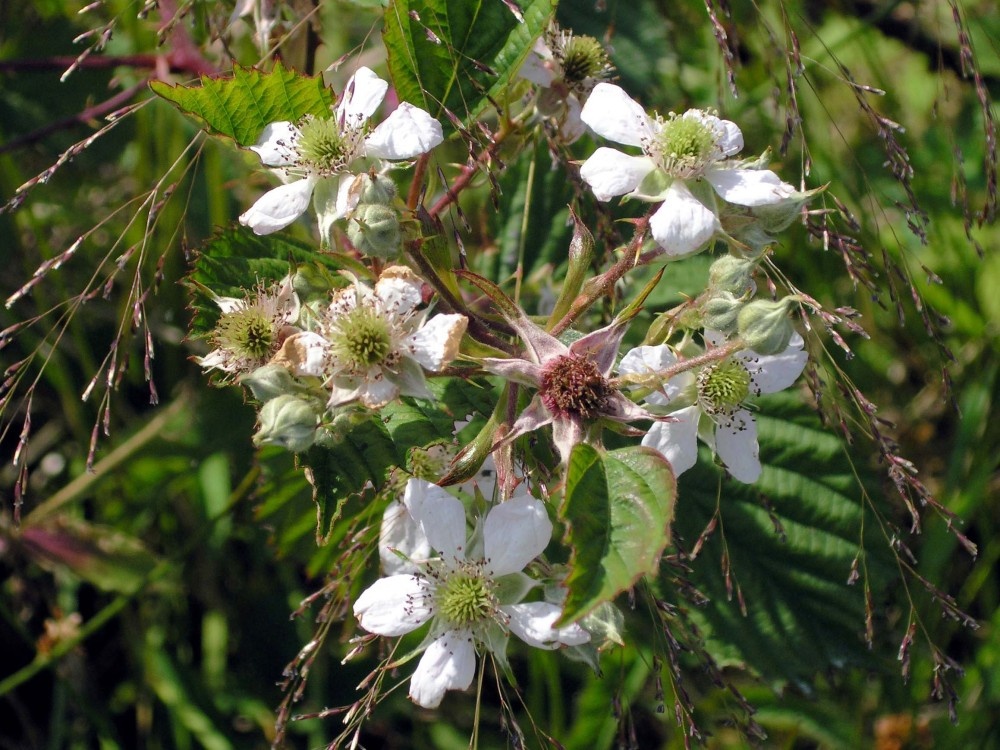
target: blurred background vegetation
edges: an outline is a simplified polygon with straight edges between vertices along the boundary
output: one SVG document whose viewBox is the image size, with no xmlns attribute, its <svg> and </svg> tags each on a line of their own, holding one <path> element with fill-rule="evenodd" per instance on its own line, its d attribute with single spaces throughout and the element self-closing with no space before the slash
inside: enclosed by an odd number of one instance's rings
<svg viewBox="0 0 1000 750">
<path fill-rule="evenodd" d="M 188 316 L 183 279 L 196 246 L 238 216 L 266 183 L 251 155 L 197 136 L 198 128 L 161 101 L 149 101 L 27 193 L 23 203 L 0 214 L 0 294 L 17 298 L 0 312 L 5 387 L 0 450 L 0 748 L 257 748 L 273 739 L 285 668 L 314 634 L 320 604 L 290 620 L 304 599 L 342 572 L 339 545 L 316 548 L 308 491 L 282 454 L 256 461 L 249 438 L 255 416 L 236 388 L 213 388 L 189 358 L 203 345 L 185 339 Z M 857 308 L 870 339 L 847 335 L 853 358 L 829 341 L 830 359 L 878 408 L 884 431 L 979 550 L 975 559 L 965 551 L 941 514 L 926 512 L 921 532 L 899 539 L 901 556 L 980 624 L 976 630 L 945 616 L 928 592 L 894 585 L 872 593 L 881 623 L 869 668 L 817 674 L 812 685 L 770 684 L 745 672 L 730 676 L 756 708 L 769 748 L 1000 748 L 1000 576 L 999 428 L 992 417 L 1000 362 L 1000 233 L 993 222 L 997 188 L 990 102 L 1000 94 L 1000 20 L 993 2 L 679 2 L 566 0 L 558 10 L 563 25 L 610 41 L 624 88 L 660 112 L 712 105 L 744 128 L 748 155 L 770 147 L 784 179 L 828 186 L 824 207 L 843 206 L 855 220 L 838 222 L 868 253 L 846 256 L 861 281 L 851 281 L 842 252 L 797 226 L 776 251 L 778 265 L 796 284 L 828 306 Z M 144 82 L 153 75 L 180 82 L 261 56 L 242 20 L 219 42 L 232 2 L 141 3 L 109 0 L 80 13 L 81 2 L 0 2 L 0 202 L 15 199 L 19 187 L 54 164 L 71 146 L 106 126 L 109 112 L 152 98 Z M 580 668 L 557 673 L 545 660 L 519 665 L 527 706 L 565 747 L 683 747 L 669 704 L 665 713 L 647 655 L 626 651 L 605 657 L 603 680 Z M 384 71 L 379 2 L 297 1 L 281 5 L 274 35 L 286 64 L 313 73 L 349 53 Z M 449 724 L 406 709 L 404 696 L 394 694 L 369 723 L 366 747 L 466 747 L 473 703 L 449 703 Z M 351 626 L 332 621 L 329 645 L 314 655 L 298 714 L 351 703 L 365 667 L 341 664 Z M 749 741 L 727 725 L 733 701 L 694 669 L 687 678 L 711 747 L 742 747 Z M 323 747 L 339 732 L 335 717 L 291 722 L 287 742 L 294 747 Z M 911 595 L 937 654 L 919 637 L 910 651 L 910 679 L 904 682 L 896 659 Z M 468 198 L 473 232 L 503 242 L 504 217 L 489 217 L 486 185 Z M 950 676 L 958 699 L 958 722 L 928 693 L 946 657 L 966 670 Z M 860 434 L 852 449 L 855 462 L 885 474 L 872 442 Z M 107 42 L 60 84 L 60 75 L 112 20 Z M 59 258 L 80 236 L 83 242 L 39 283 L 18 294 L 41 263 Z M 16 525 L 17 453 L 31 473 Z M 558 261 L 563 243 L 529 256 L 529 272 Z M 482 747 L 507 746 L 493 716 L 485 717 Z M 909 526 L 907 514 L 887 479 L 881 488 L 900 525 Z M 178 9 L 182 30 L 156 31 Z"/>
</svg>

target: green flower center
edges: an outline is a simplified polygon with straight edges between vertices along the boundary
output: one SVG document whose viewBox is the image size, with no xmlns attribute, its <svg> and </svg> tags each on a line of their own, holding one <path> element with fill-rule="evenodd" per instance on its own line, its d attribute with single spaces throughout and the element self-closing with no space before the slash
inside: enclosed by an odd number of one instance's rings
<svg viewBox="0 0 1000 750">
<path fill-rule="evenodd" d="M 697 175 L 710 163 L 717 146 L 718 134 L 709 126 L 697 118 L 681 116 L 671 113 L 668 119 L 660 122 L 660 130 L 655 139 L 652 157 L 657 159 L 664 170 L 673 176 L 685 178 Z"/>
<path fill-rule="evenodd" d="M 698 376 L 697 383 L 699 403 L 708 414 L 722 414 L 734 412 L 747 398 L 751 391 L 751 375 L 739 361 L 728 360 L 702 369 Z"/>
<path fill-rule="evenodd" d="M 610 68 L 610 63 L 606 52 L 598 40 L 589 36 L 573 36 L 562 49 L 561 60 L 564 81 L 572 88 L 580 87 L 589 78 L 605 77 Z"/>
<path fill-rule="evenodd" d="M 334 356 L 343 363 L 357 369 L 366 369 L 375 365 L 383 364 L 390 355 L 392 348 L 392 338 L 388 322 L 373 310 L 365 307 L 357 307 L 341 318 L 331 340 Z"/>
<path fill-rule="evenodd" d="M 300 125 L 300 135 L 297 146 L 301 160 L 306 164 L 321 172 L 330 173 L 341 172 L 353 156 L 354 143 L 344 135 L 336 119 L 332 117 L 322 118 L 307 116 Z"/>
<path fill-rule="evenodd" d="M 468 627 L 489 617 L 496 607 L 492 581 L 482 575 L 472 571 L 462 571 L 450 575 L 445 583 L 437 589 L 436 596 L 437 611 L 455 627 Z"/>
<path fill-rule="evenodd" d="M 540 395 L 545 406 L 555 417 L 574 416 L 586 419 L 594 418 L 605 410 L 613 389 L 606 379 L 591 360 L 573 355 L 563 355 L 552 360 L 546 365 L 541 378 Z"/>
<path fill-rule="evenodd" d="M 214 337 L 219 347 L 231 355 L 238 358 L 261 363 L 269 358 L 276 349 L 276 334 L 274 322 L 271 316 L 257 306 L 253 305 L 222 314 L 216 327 Z"/>
</svg>

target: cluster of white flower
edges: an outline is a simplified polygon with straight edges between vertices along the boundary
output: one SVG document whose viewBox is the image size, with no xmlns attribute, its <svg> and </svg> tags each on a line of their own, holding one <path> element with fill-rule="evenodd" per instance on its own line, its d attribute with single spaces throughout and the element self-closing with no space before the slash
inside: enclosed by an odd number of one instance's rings
<svg viewBox="0 0 1000 750">
<path fill-rule="evenodd" d="M 563 467 L 579 442 L 600 444 L 602 428 L 614 425 L 659 452 L 679 475 L 696 464 L 698 436 L 707 443 L 733 477 L 749 484 L 762 474 L 751 398 L 791 386 L 806 365 L 802 339 L 792 328 L 783 302 L 752 301 L 757 254 L 737 241 L 739 252 L 716 260 L 707 292 L 698 299 L 703 347 L 686 334 L 682 346 L 670 347 L 662 336 L 618 358 L 621 344 L 637 308 L 593 332 L 563 341 L 537 325 L 510 299 L 498 307 L 523 344 L 522 357 L 469 356 L 483 371 L 534 390 L 531 402 L 489 449 L 508 448 L 519 436 L 549 425 Z M 423 281 L 409 267 L 379 262 L 373 287 L 353 276 L 319 300 L 298 297 L 294 275 L 242 299 L 216 298 L 222 316 L 211 337 L 214 349 L 199 362 L 246 384 L 263 404 L 257 441 L 302 451 L 332 432 L 343 409 L 379 410 L 400 397 L 432 399 L 425 373 L 442 373 L 457 356 L 469 322 L 464 314 L 428 314 Z M 545 551 L 553 529 L 543 502 L 522 492 L 495 504 L 468 537 L 465 505 L 453 494 L 422 479 L 410 478 L 401 500 L 391 502 L 383 518 L 379 550 L 385 577 L 365 589 L 353 610 L 365 631 L 395 638 L 430 623 L 409 695 L 420 706 L 437 707 L 448 689 L 466 689 L 473 680 L 477 651 L 488 650 L 502 662 L 510 632 L 532 646 L 548 649 L 584 645 L 592 636 L 577 624 L 556 627 L 562 605 L 538 597 L 539 584 L 521 571 Z M 744 142 L 738 126 L 704 110 L 652 116 L 612 82 L 607 54 L 597 41 L 553 28 L 536 44 L 520 75 L 539 86 L 534 106 L 556 136 L 571 144 L 587 131 L 642 151 L 638 156 L 601 146 L 581 165 L 580 175 L 600 202 L 622 195 L 661 205 L 650 215 L 649 232 L 663 254 L 680 258 L 706 248 L 715 239 L 732 240 L 724 225 L 727 209 L 777 207 L 783 221 L 801 206 L 804 197 L 758 161 L 734 161 Z M 370 133 L 366 125 L 386 95 L 388 84 L 363 67 L 353 76 L 330 117 L 270 123 L 253 149 L 284 183 L 259 199 L 239 220 L 259 235 L 279 231 L 314 206 L 324 245 L 335 221 L 345 218 L 357 225 L 346 233 L 355 251 L 381 259 L 396 257 L 402 246 L 394 186 L 383 168 L 355 171 L 358 159 L 408 160 L 442 143 L 442 127 L 421 109 L 402 103 Z M 620 424 L 644 420 L 653 425 L 644 433 Z M 484 291 L 498 303 L 503 293 L 482 281 Z"/>
</svg>

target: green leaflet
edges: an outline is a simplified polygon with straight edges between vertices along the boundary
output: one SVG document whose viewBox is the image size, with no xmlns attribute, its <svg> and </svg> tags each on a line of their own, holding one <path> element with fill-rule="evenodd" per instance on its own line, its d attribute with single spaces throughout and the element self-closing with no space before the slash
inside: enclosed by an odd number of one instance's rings
<svg viewBox="0 0 1000 750">
<path fill-rule="evenodd" d="M 870 663 L 871 655 L 864 641 L 866 582 L 877 599 L 892 575 L 890 551 L 869 508 L 862 502 L 863 491 L 837 437 L 822 428 L 814 414 L 793 394 L 777 394 L 763 401 L 757 417 L 764 474 L 753 487 L 724 479 L 719 497 L 719 473 L 705 460 L 681 477 L 681 508 L 675 529 L 689 550 L 719 505 L 720 524 L 692 564 L 691 582 L 711 601 L 687 612 L 706 636 L 708 649 L 720 663 L 746 665 L 775 682 L 794 681 L 805 687 L 818 670 L 848 663 Z M 863 548 L 861 581 L 845 587 L 854 560 Z M 728 559 L 733 595 L 727 593 L 725 555 Z M 746 616 L 741 613 L 737 597 L 741 594 L 747 608 Z"/>
<path fill-rule="evenodd" d="M 394 0 L 386 10 L 383 38 L 388 54 L 388 64 L 393 84 L 400 98 L 426 110 L 449 130 L 449 119 L 443 114 L 446 109 L 468 125 L 512 80 L 534 41 L 546 26 L 555 8 L 552 0 L 526 0 L 520 4 L 524 21 L 520 22 L 501 0 Z"/>
<path fill-rule="evenodd" d="M 321 76 L 305 76 L 284 68 L 279 60 L 270 73 L 235 65 L 232 78 L 216 79 L 202 76 L 200 86 L 174 86 L 158 81 L 151 82 L 150 86 L 154 93 L 170 102 L 183 112 L 201 119 L 211 134 L 227 136 L 234 139 L 238 145 L 245 147 L 255 144 L 266 125 L 278 121 L 295 121 L 308 114 L 327 118 L 334 100 L 333 93 L 324 86 Z"/>
<path fill-rule="evenodd" d="M 560 514 L 569 526 L 569 541 L 573 551 L 566 585 L 569 590 L 563 612 L 563 621 L 575 620 L 634 585 L 641 577 L 657 570 L 661 552 L 670 540 L 670 529 L 676 496 L 676 483 L 668 463 L 659 453 L 643 447 L 624 448 L 606 453 L 583 443 L 574 446 L 567 473 L 565 500 Z"/>
</svg>

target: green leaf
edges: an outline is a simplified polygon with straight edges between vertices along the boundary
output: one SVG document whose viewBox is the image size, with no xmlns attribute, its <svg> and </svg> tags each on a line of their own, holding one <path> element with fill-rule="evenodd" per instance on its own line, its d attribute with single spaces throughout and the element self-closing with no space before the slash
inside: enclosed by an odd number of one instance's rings
<svg viewBox="0 0 1000 750">
<path fill-rule="evenodd" d="M 793 394 L 777 394 L 763 401 L 757 417 L 763 474 L 753 487 L 725 479 L 719 499 L 719 472 L 705 460 L 681 477 L 680 488 L 684 511 L 678 518 L 676 532 L 691 547 L 719 506 L 719 526 L 693 562 L 691 581 L 711 601 L 689 612 L 708 639 L 708 649 L 721 664 L 747 665 L 772 681 L 795 681 L 805 688 L 816 671 L 849 663 L 872 663 L 865 641 L 865 585 L 875 592 L 883 592 L 892 572 L 890 551 L 864 499 L 864 492 L 838 438 L 820 425 L 814 414 Z M 851 587 L 845 584 L 860 553 L 860 581 Z M 746 615 L 740 613 L 739 599 L 745 601 Z M 732 596 L 727 589 L 727 559 Z"/>
<path fill-rule="evenodd" d="M 661 553 L 670 540 L 670 525 L 673 517 L 676 485 L 672 470 L 662 455 L 648 448 L 638 447 L 623 448 L 603 454 L 593 447 L 583 443 L 574 446 L 567 473 L 565 500 L 560 513 L 569 525 L 569 541 L 573 551 L 566 585 L 569 590 L 563 611 L 563 622 L 578 619 L 633 586 L 643 575 L 656 572 Z"/>
<path fill-rule="evenodd" d="M 518 71 L 534 41 L 546 26 L 555 8 L 552 0 L 526 0 L 520 4 L 524 21 L 520 22 L 502 0 L 394 0 L 386 11 L 383 38 L 388 54 L 388 65 L 394 86 L 400 98 L 428 111 L 448 129 L 449 123 L 444 113 L 445 108 L 468 125 L 486 106 L 492 97 L 496 101 Z"/>
<path fill-rule="evenodd" d="M 265 285 L 283 279 L 296 264 L 315 263 L 326 269 L 335 270 L 340 264 L 334 255 L 317 252 L 311 245 L 284 235 L 258 236 L 243 228 L 231 228 L 223 231 L 212 238 L 201 248 L 192 272 L 186 279 L 193 290 L 192 307 L 195 313 L 192 319 L 191 331 L 193 335 L 206 334 L 212 330 L 219 316 L 219 309 L 207 290 L 220 297 L 243 298 L 255 285 Z"/>
<path fill-rule="evenodd" d="M 328 118 L 334 98 L 332 92 L 323 85 L 322 76 L 306 76 L 284 68 L 279 60 L 270 73 L 235 65 L 233 78 L 210 78 L 202 75 L 200 86 L 174 86 L 158 81 L 151 82 L 150 87 L 159 96 L 171 102 L 180 110 L 201 120 L 211 134 L 232 137 L 238 145 L 246 147 L 255 144 L 266 125 L 278 121 L 295 121 L 307 114 Z"/>
</svg>

